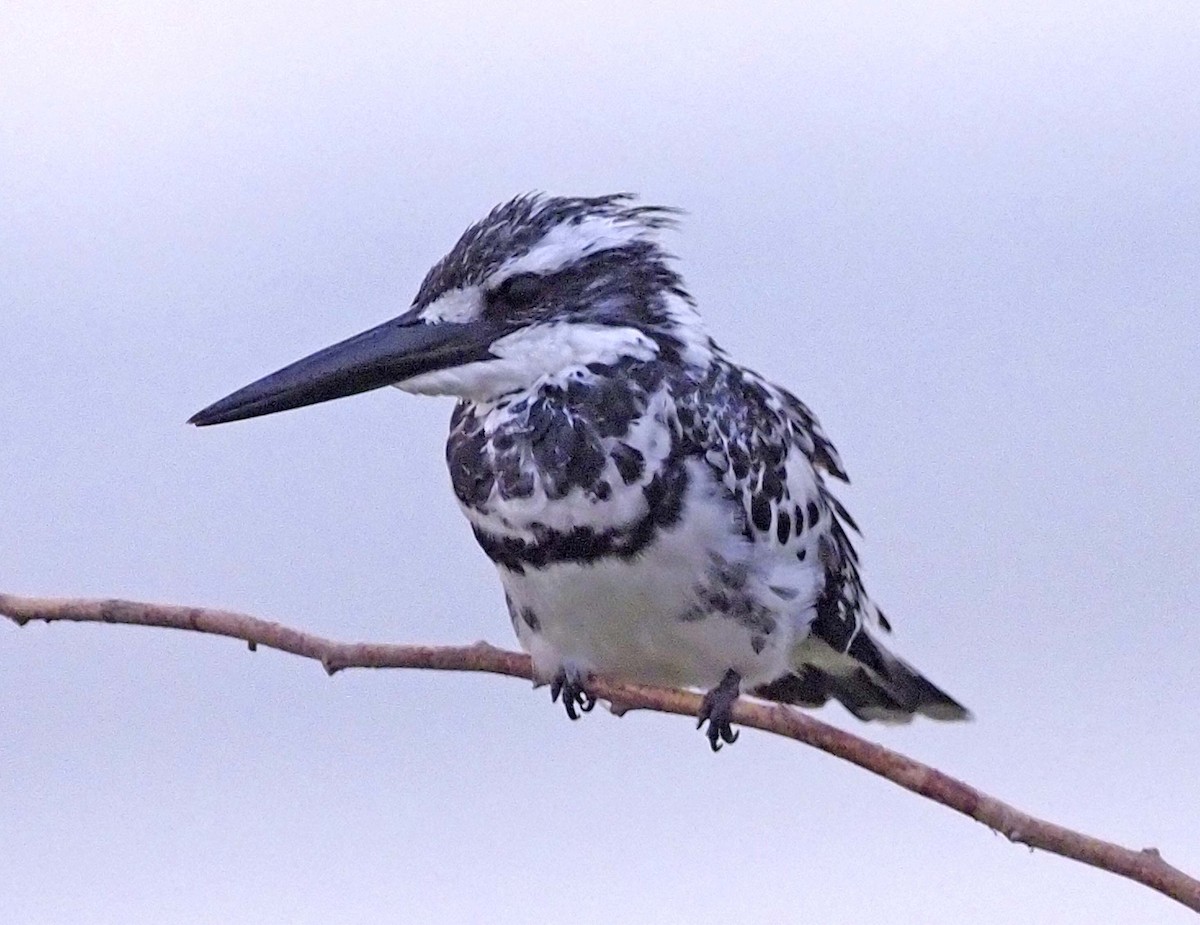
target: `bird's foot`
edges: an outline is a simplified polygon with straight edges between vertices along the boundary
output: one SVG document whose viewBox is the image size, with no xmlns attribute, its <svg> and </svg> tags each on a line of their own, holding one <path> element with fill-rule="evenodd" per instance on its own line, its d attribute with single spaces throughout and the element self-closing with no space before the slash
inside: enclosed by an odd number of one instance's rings
<svg viewBox="0 0 1200 925">
<path fill-rule="evenodd" d="M 713 752 L 720 751 L 723 743 L 732 744 L 737 740 L 739 733 L 731 728 L 731 715 L 733 706 L 740 693 L 741 676 L 731 668 L 726 673 L 721 682 L 705 694 L 698 715 L 697 728 L 701 728 L 707 720 L 709 726 L 705 733 Z"/>
<path fill-rule="evenodd" d="M 552 680 L 550 688 L 552 702 L 558 701 L 561 694 L 562 703 L 570 720 L 578 720 L 580 713 L 590 713 L 596 703 L 595 697 L 586 690 L 585 683 L 586 677 L 585 673 L 577 669 L 562 667 Z"/>
</svg>

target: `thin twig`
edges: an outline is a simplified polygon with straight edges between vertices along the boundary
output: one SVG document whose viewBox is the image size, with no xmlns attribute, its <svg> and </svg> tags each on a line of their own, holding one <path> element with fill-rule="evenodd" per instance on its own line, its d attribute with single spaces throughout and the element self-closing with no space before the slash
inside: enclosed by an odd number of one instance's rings
<svg viewBox="0 0 1200 925">
<path fill-rule="evenodd" d="M 734 706 L 734 722 L 794 739 L 862 767 L 904 788 L 957 811 L 1005 835 L 1011 841 L 1058 854 L 1138 882 L 1200 913 L 1200 882 L 1165 862 L 1156 849 L 1131 850 L 1031 816 L 950 776 L 893 751 L 826 724 L 790 707 L 743 699 Z M 485 672 L 532 680 L 531 663 L 526 655 L 499 649 L 483 642 L 461 647 L 339 642 L 236 612 L 111 600 L 42 599 L 0 594 L 0 613 L 22 626 L 31 621 L 99 622 L 164 627 L 225 636 L 244 641 L 253 649 L 260 645 L 316 660 L 331 674 L 350 667 L 401 668 Z M 597 677 L 589 680 L 589 692 L 611 704 L 614 714 L 643 709 L 696 717 L 702 699 L 695 693 L 610 681 Z"/>
</svg>

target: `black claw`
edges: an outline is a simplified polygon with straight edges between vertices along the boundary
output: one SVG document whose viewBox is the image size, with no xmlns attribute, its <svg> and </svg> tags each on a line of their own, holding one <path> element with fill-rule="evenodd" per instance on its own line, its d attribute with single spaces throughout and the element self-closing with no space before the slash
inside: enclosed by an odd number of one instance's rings
<svg viewBox="0 0 1200 925">
<path fill-rule="evenodd" d="M 733 744 L 740 734 L 731 727 L 731 712 L 740 692 L 741 676 L 731 668 L 718 685 L 706 693 L 698 714 L 697 728 L 701 728 L 707 720 L 709 726 L 705 733 L 713 752 L 719 751 L 723 744 Z"/>
<path fill-rule="evenodd" d="M 595 697 L 586 690 L 582 682 L 578 679 L 570 676 L 564 671 L 560 671 L 551 682 L 551 696 L 552 702 L 557 702 L 561 696 L 564 708 L 570 720 L 578 720 L 580 713 L 590 713 L 597 703 Z"/>
</svg>

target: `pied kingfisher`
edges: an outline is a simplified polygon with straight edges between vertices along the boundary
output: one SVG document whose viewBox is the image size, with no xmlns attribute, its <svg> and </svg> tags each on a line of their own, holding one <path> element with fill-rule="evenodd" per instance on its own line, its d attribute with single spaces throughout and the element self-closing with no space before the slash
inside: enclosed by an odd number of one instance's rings
<svg viewBox="0 0 1200 925">
<path fill-rule="evenodd" d="M 840 458 L 811 411 L 793 395 L 729 359 L 708 334 L 660 238 L 679 212 L 637 203 L 628 193 L 579 199 L 530 193 L 500 205 L 471 227 L 425 277 L 407 313 L 307 357 L 228 396 L 195 415 L 189 423 L 209 425 L 268 414 L 391 385 L 412 393 L 457 396 L 446 453 L 454 492 L 480 546 L 497 566 L 515 635 L 572 720 L 595 705 L 587 684 L 592 673 L 619 680 L 706 689 L 699 720 L 714 751 L 737 737 L 730 725 L 731 706 L 742 691 L 776 701 L 815 707 L 834 697 L 861 720 L 905 721 L 917 713 L 947 721 L 970 716 L 961 705 L 878 642 L 889 623 L 865 592 L 849 531 L 858 527 L 826 485 L 826 476 L 847 480 Z"/>
</svg>

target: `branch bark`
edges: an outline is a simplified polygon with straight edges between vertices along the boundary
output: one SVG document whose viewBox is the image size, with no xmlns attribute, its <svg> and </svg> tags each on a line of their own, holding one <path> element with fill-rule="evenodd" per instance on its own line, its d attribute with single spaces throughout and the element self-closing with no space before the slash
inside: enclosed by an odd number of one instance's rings
<svg viewBox="0 0 1200 925">
<path fill-rule="evenodd" d="M 1066 857 L 1138 882 L 1200 913 L 1200 882 L 1165 862 L 1156 849 L 1131 850 L 1029 815 L 938 770 L 815 719 L 793 708 L 744 698 L 735 705 L 733 719 L 738 724 L 790 738 L 829 753 L 969 817 L 1006 836 L 1011 841 Z M 533 680 L 529 657 L 480 642 L 466 646 L 435 646 L 340 642 L 239 613 L 211 609 L 108 600 L 30 598 L 0 593 L 0 613 L 22 626 L 31 621 L 111 623 L 181 629 L 229 637 L 246 642 L 252 651 L 260 645 L 319 661 L 330 675 L 347 668 L 404 668 L 483 672 Z M 595 677 L 588 683 L 590 693 L 608 702 L 616 716 L 637 708 L 695 717 L 702 701 L 699 694 L 617 682 Z"/>
</svg>

